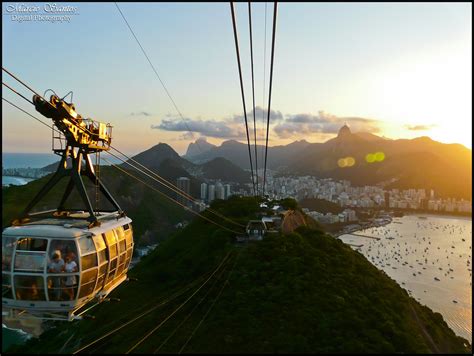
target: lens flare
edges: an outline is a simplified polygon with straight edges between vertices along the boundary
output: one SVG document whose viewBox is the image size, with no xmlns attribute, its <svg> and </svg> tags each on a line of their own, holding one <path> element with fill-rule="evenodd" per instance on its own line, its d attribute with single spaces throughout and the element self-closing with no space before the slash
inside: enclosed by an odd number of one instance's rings
<svg viewBox="0 0 474 356">
<path fill-rule="evenodd" d="M 374 154 L 370 153 L 368 154 L 367 154 L 365 158 L 368 163 L 373 163 L 375 160 L 376 159 Z"/>
<path fill-rule="evenodd" d="M 338 160 L 337 163 L 340 168 L 343 168 L 347 166 L 346 158 L 342 158 Z"/>
<path fill-rule="evenodd" d="M 354 157 L 347 157 L 346 160 L 346 164 L 349 168 L 350 167 L 354 166 L 355 162 L 356 162 Z"/>
<path fill-rule="evenodd" d="M 385 158 L 385 154 L 382 152 L 376 152 L 375 155 L 375 161 L 380 162 L 382 162 Z"/>
</svg>

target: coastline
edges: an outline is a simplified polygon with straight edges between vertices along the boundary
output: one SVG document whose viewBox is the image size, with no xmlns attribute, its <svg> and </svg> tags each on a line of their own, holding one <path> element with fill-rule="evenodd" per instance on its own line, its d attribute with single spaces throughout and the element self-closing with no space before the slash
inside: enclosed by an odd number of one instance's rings
<svg viewBox="0 0 474 356">
<path fill-rule="evenodd" d="M 393 217 L 391 216 L 389 221 L 387 217 L 384 217 L 385 221 L 381 222 L 373 222 L 369 223 L 365 222 L 362 226 L 361 223 L 355 222 L 351 225 L 345 225 L 342 229 L 335 231 L 327 231 L 327 233 L 336 238 L 342 235 L 346 234 L 350 234 L 356 232 L 363 231 L 370 228 L 382 226 L 392 223 L 400 223 L 393 220 L 402 217 Z M 403 215 L 406 216 L 419 216 L 434 217 L 459 218 L 467 220 L 472 220 L 472 215 L 461 215 L 444 213 L 422 212 L 412 211 Z M 359 227 L 354 226 L 353 228 L 345 229 L 353 225 L 359 225 Z"/>
<path fill-rule="evenodd" d="M 415 279 L 411 277 L 412 273 L 417 270 L 420 261 L 414 259 L 420 257 L 424 250 L 407 262 L 399 264 L 392 260 L 388 261 L 385 256 L 385 261 L 381 262 L 384 258 L 383 251 L 378 260 L 375 253 L 370 254 L 370 246 L 374 242 L 364 241 L 364 237 L 370 237 L 361 234 L 353 233 L 364 229 L 360 229 L 353 229 L 348 233 L 342 233 L 339 231 L 337 236 L 333 236 L 360 253 L 361 253 L 379 269 L 383 271 L 393 279 L 414 298 L 434 311 L 439 312 L 452 330 L 459 336 L 466 338 L 471 343 L 472 327 L 471 322 L 459 321 L 459 314 L 463 310 L 467 310 L 469 314 L 472 312 L 472 303 L 467 299 L 459 299 L 460 295 L 464 296 L 466 291 L 472 291 L 472 287 L 468 286 L 469 282 L 463 285 L 453 281 L 459 281 L 457 276 L 444 278 L 437 274 L 442 274 L 446 277 L 447 271 L 451 271 L 448 266 L 457 271 L 459 268 L 466 269 L 466 264 L 453 264 L 453 260 L 448 260 L 451 264 L 445 265 L 449 262 L 443 258 L 447 256 L 453 257 L 453 252 L 436 256 L 441 260 L 446 261 L 446 263 L 435 261 L 430 261 L 430 265 L 425 261 L 424 267 L 417 274 Z M 391 244 L 396 247 L 392 241 L 395 236 L 395 244 L 398 239 L 406 239 L 401 241 L 407 241 L 407 236 L 411 240 L 416 239 L 417 233 L 419 242 L 424 243 L 425 239 L 429 240 L 430 232 L 416 229 L 418 224 L 425 225 L 425 227 L 440 223 L 441 219 L 445 219 L 443 224 L 450 226 L 462 224 L 468 232 L 471 227 L 470 222 L 473 221 L 471 217 L 456 216 L 445 214 L 426 214 L 414 213 L 404 215 L 409 220 L 405 223 L 400 221 L 403 217 L 395 217 L 391 222 L 395 224 L 404 224 L 402 225 L 393 225 L 393 229 L 399 230 L 399 234 L 388 237 L 385 235 L 380 235 L 382 245 L 388 246 Z M 451 248 L 458 247 L 454 239 L 445 246 L 440 245 L 442 250 Z M 400 235 L 401 230 L 406 223 L 409 228 L 416 230 L 407 230 Z M 455 297 L 450 295 L 454 290 L 454 285 L 460 294 Z M 472 261 L 470 258 L 470 252 L 465 251 L 463 259 L 468 258 L 468 261 Z M 442 281 L 434 279 L 439 282 L 433 282 L 433 276 L 440 277 Z M 465 241 L 469 241 L 468 236 L 464 235 L 463 243 L 469 244 Z M 423 275 L 431 274 L 430 279 L 423 279 Z M 414 268 L 414 270 L 401 271 L 406 267 Z M 413 244 L 411 248 L 416 250 L 417 245 Z M 461 278 L 466 278 L 466 271 L 465 274 L 461 274 Z M 453 310 L 453 305 L 461 309 Z M 453 230 L 450 235 L 457 236 Z M 436 258 L 427 256 L 430 260 Z M 467 262 L 467 268 L 471 268 Z M 410 242 L 407 248 L 410 249 Z M 434 262 L 437 265 L 431 266 Z M 443 233 L 440 228 L 439 233 Z M 460 240 L 460 235 L 457 240 Z M 464 252 L 460 251 L 461 255 Z M 436 283 L 443 283 L 442 285 Z M 420 272 L 422 276 L 419 276 Z M 458 284 L 452 284 L 453 282 Z"/>
<path fill-rule="evenodd" d="M 20 186 L 25 185 L 37 179 L 37 178 L 26 177 L 18 176 L 2 176 L 2 187 L 16 186 Z M 7 183 L 4 182 L 6 181 Z"/>
</svg>

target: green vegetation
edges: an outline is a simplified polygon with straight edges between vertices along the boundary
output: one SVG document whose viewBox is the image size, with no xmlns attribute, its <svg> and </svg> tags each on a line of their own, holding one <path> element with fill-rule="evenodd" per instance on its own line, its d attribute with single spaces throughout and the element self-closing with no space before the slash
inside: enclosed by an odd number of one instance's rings
<svg viewBox="0 0 474 356">
<path fill-rule="evenodd" d="M 471 353 L 471 347 L 466 340 L 456 336 L 439 314 L 421 305 L 394 281 L 367 261 L 361 254 L 319 230 L 300 227 L 290 234 L 269 236 L 261 241 L 238 247 L 232 243 L 234 235 L 196 217 L 185 229 L 175 233 L 129 272 L 130 277 L 139 278 L 137 282 L 123 283 L 112 295 L 121 299 L 120 303 L 103 303 L 90 312 L 97 318 L 61 324 L 21 347 L 13 347 L 9 352 L 71 353 L 156 305 L 171 294 L 198 279 L 195 289 L 223 259 L 230 252 L 229 261 L 217 275 L 215 290 L 207 286 L 158 330 L 136 348 L 133 353 L 151 353 L 159 347 L 168 336 L 172 335 L 160 352 L 177 353 L 219 295 L 217 301 L 185 348 L 183 352 L 200 353 L 355 353 L 361 352 L 382 353 L 422 353 L 431 352 L 454 353 Z M 191 291 L 104 339 L 83 352 L 110 353 L 125 353 L 145 335 L 164 320 L 191 295 Z M 216 201 L 211 208 L 240 222 L 255 218 L 259 204 L 254 198 L 233 198 L 227 201 Z M 191 313 L 209 290 L 209 297 Z M 176 327 L 187 317 L 186 322 L 173 334 Z"/>
<path fill-rule="evenodd" d="M 327 213 L 337 214 L 341 213 L 344 209 L 339 205 L 329 201 L 323 199 L 311 198 L 307 198 L 300 201 L 299 204 L 301 207 L 311 209 L 309 210 L 315 211 L 326 214 Z"/>
<path fill-rule="evenodd" d="M 285 209 L 289 209 L 293 210 L 297 209 L 298 205 L 297 201 L 291 198 L 283 198 L 285 199 L 281 199 L 278 203 L 280 205 Z"/>
</svg>

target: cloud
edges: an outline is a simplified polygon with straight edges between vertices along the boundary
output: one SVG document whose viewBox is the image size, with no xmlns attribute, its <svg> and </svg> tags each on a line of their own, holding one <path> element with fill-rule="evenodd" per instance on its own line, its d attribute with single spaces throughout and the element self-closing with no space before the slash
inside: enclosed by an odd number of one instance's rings
<svg viewBox="0 0 474 356">
<path fill-rule="evenodd" d="M 271 110 L 270 122 L 271 128 L 279 139 L 296 138 L 304 138 L 310 135 L 313 137 L 328 138 L 338 133 L 339 129 L 347 122 L 353 132 L 365 132 L 376 133 L 380 131 L 378 120 L 358 117 L 339 117 L 320 111 L 316 115 L 307 113 L 284 115 L 279 111 L 275 110 Z M 223 139 L 233 139 L 246 141 L 247 137 L 245 131 L 244 116 L 241 114 L 231 116 L 221 120 L 209 119 L 197 119 L 174 117 L 166 115 L 159 124 L 151 125 L 151 129 L 158 129 L 168 131 L 181 132 L 180 138 L 187 140 L 191 139 L 195 140 L 194 134 L 198 134 L 202 136 Z M 267 111 L 257 106 L 255 111 L 258 125 L 257 134 L 257 140 L 260 142 L 266 138 L 266 129 L 262 122 L 262 115 L 266 115 Z M 247 115 L 250 139 L 253 141 L 253 109 Z M 276 137 L 270 133 L 270 136 Z"/>
<path fill-rule="evenodd" d="M 348 124 L 353 132 L 357 132 L 361 131 L 365 132 L 376 133 L 380 131 L 379 125 L 380 121 L 371 119 L 358 117 L 339 117 L 326 113 L 323 111 L 319 111 L 318 115 L 304 113 L 304 114 L 287 115 L 285 120 L 274 127 L 274 131 L 279 137 L 284 139 L 296 136 L 302 136 L 318 134 L 336 134 L 342 126 L 346 123 Z"/>
<path fill-rule="evenodd" d="M 412 131 L 427 131 L 436 126 L 437 125 L 432 124 L 430 125 L 405 125 L 405 128 Z"/>
<path fill-rule="evenodd" d="M 261 120 L 258 122 L 261 122 L 263 117 L 264 118 L 266 123 L 268 112 L 268 110 L 264 109 L 259 106 L 255 106 L 255 114 L 256 120 Z M 284 118 L 283 114 L 279 111 L 273 110 L 271 108 L 270 113 L 270 120 L 271 122 L 280 121 L 284 119 Z M 235 123 L 243 123 L 245 119 L 243 114 L 238 114 L 240 115 L 233 115 L 233 116 L 231 120 Z M 249 123 L 249 125 L 251 121 L 253 124 L 253 109 L 247 112 L 247 119 Z"/>
<path fill-rule="evenodd" d="M 159 129 L 167 131 L 186 132 L 194 132 L 199 133 L 204 136 L 227 139 L 233 138 L 234 139 L 239 139 L 245 137 L 245 131 L 243 126 L 238 126 L 225 121 L 209 120 L 195 120 L 187 118 L 183 120 L 177 119 L 163 119 L 159 125 L 151 125 L 151 129 Z"/>
<path fill-rule="evenodd" d="M 132 112 L 128 115 L 133 116 L 144 116 L 148 117 L 153 115 L 152 114 L 148 112 L 144 111 L 139 111 L 141 112 Z"/>
</svg>

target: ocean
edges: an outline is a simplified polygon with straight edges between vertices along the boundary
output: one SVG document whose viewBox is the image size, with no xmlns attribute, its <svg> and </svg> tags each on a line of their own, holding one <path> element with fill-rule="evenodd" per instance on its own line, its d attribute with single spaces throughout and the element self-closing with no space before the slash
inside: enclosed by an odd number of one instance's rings
<svg viewBox="0 0 474 356">
<path fill-rule="evenodd" d="M 35 180 L 32 178 L 15 177 L 11 176 L 2 176 L 2 185 L 23 185 L 28 183 L 29 182 Z"/>
<path fill-rule="evenodd" d="M 456 334 L 472 342 L 472 257 L 471 253 L 472 235 L 472 218 L 421 214 L 396 218 L 388 225 L 366 229 L 355 233 L 382 238 L 378 240 L 347 234 L 339 237 L 343 242 L 362 246 L 352 248 L 360 251 L 367 259 L 406 289 L 411 296 L 434 311 L 440 313 L 448 324 Z"/>
<path fill-rule="evenodd" d="M 2 155 L 2 169 L 19 168 L 42 168 L 48 165 L 59 161 L 60 157 L 58 155 L 51 153 L 44 154 L 44 153 L 4 153 Z M 35 179 L 21 177 L 2 175 L 2 185 L 23 185 Z M 111 163 L 118 164 L 123 163 L 114 157 L 107 157 L 108 155 L 105 156 Z M 110 164 L 104 161 L 100 165 L 108 165 Z M 94 158 L 93 159 L 93 163 L 95 163 Z"/>
<path fill-rule="evenodd" d="M 52 152 L 50 153 L 12 153 L 2 152 L 2 167 L 6 169 L 7 168 L 42 168 L 48 165 L 59 161 L 60 157 Z"/>
</svg>

